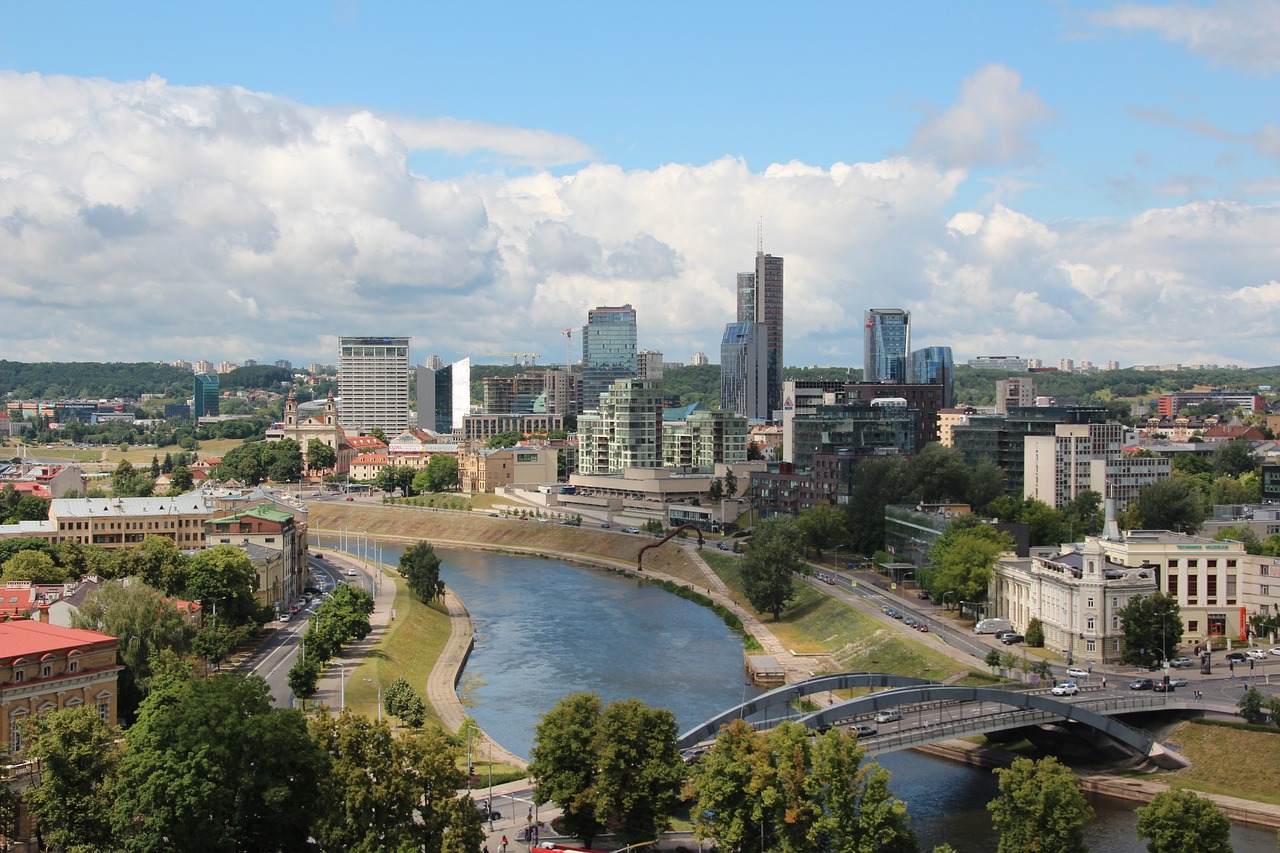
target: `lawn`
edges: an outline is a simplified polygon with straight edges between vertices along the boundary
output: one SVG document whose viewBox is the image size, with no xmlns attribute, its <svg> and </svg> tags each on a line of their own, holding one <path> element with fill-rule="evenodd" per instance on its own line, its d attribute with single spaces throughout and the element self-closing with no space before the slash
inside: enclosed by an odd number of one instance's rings
<svg viewBox="0 0 1280 853">
<path fill-rule="evenodd" d="M 835 657 L 844 671 L 866 670 L 941 680 L 967 668 L 943 654 L 807 584 L 797 583 L 797 596 L 782 613 L 781 621 L 775 622 L 769 614 L 758 615 L 785 646 L 799 653 L 827 653 Z M 741 581 L 741 559 L 704 551 L 704 558 L 735 593 L 740 603 L 747 603 Z"/>
<path fill-rule="evenodd" d="M 1280 727 L 1271 732 L 1252 731 L 1226 726 L 1211 726 L 1192 720 L 1181 725 L 1168 737 L 1192 763 L 1191 767 L 1180 770 L 1170 776 L 1163 775 L 1158 778 L 1174 785 L 1208 793 L 1247 797 L 1257 801 L 1280 805 L 1280 764 L 1275 760 L 1280 753 Z"/>
<path fill-rule="evenodd" d="M 162 461 L 166 453 L 175 454 L 183 451 L 175 445 L 163 448 L 131 446 L 123 455 L 116 446 L 105 448 L 100 447 L 80 448 L 64 445 L 44 446 L 30 445 L 27 452 L 30 456 L 58 459 L 79 463 L 83 466 L 112 470 L 122 461 L 126 460 L 136 467 L 150 464 L 152 458 L 157 457 Z M 244 443 L 241 439 L 218 439 L 199 442 L 197 454 L 201 458 L 222 456 L 229 450 Z"/>
</svg>

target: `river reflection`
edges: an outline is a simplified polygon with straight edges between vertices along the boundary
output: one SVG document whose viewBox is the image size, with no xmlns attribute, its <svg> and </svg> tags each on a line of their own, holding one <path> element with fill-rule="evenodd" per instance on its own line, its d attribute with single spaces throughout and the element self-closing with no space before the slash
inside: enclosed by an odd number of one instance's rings
<svg viewBox="0 0 1280 853">
<path fill-rule="evenodd" d="M 597 692 L 605 703 L 634 696 L 652 706 L 672 709 L 681 732 L 759 692 L 744 685 L 741 642 L 713 612 L 634 579 L 554 560 L 440 548 L 442 579 L 466 604 L 475 625 L 476 645 L 458 689 L 466 707 L 482 728 L 513 753 L 528 757 L 538 719 L 568 692 Z M 992 773 L 910 751 L 881 756 L 880 763 L 892 772 L 894 793 L 906 801 L 924 851 L 947 841 L 960 853 L 988 853 L 998 846 L 986 804 L 999 793 Z M 1132 807 L 1105 800 L 1094 801 L 1097 817 L 1085 828 L 1090 849 L 1104 853 L 1139 853 L 1147 848 L 1136 837 Z M 1275 852 L 1275 833 L 1233 826 L 1232 842 L 1237 853 Z M 385 542 L 382 560 L 395 566 L 403 546 Z"/>
</svg>

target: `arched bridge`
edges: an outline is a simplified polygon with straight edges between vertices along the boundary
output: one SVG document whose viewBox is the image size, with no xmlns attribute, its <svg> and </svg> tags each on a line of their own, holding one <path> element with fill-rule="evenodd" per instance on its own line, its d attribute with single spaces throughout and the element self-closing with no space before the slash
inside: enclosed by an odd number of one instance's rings
<svg viewBox="0 0 1280 853">
<path fill-rule="evenodd" d="M 861 738 L 869 756 L 949 739 L 1055 722 L 1075 722 L 1112 738 L 1162 766 L 1185 767 L 1185 760 L 1164 748 L 1149 735 L 1112 717 L 1117 714 L 1156 710 L 1178 710 L 1190 707 L 1186 701 L 1169 694 L 1146 694 L 1138 696 L 1078 696 L 1071 702 L 1040 692 L 1026 692 L 942 684 L 921 679 L 877 673 L 845 673 L 818 677 L 781 687 L 725 711 L 680 736 L 682 749 L 713 738 L 723 725 L 736 718 L 751 718 L 758 728 L 767 728 L 786 718 L 816 729 L 871 719 L 878 712 L 895 708 L 904 714 L 894 729 Z M 809 695 L 836 690 L 878 687 L 889 688 L 835 704 L 811 713 L 797 715 L 788 708 L 790 702 Z M 789 709 L 771 720 L 768 712 L 774 707 Z"/>
</svg>

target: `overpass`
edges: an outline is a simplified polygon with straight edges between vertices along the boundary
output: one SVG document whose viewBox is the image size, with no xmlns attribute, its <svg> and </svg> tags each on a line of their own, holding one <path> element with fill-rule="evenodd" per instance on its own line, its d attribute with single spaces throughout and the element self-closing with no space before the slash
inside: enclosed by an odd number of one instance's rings
<svg viewBox="0 0 1280 853">
<path fill-rule="evenodd" d="M 1050 723 L 1076 723 L 1102 734 L 1165 767 L 1185 767 L 1186 760 L 1157 743 L 1149 734 L 1115 719 L 1115 715 L 1139 712 L 1208 709 L 1204 703 L 1190 703 L 1174 694 L 1140 693 L 1132 696 L 1080 695 L 1070 701 L 1049 695 L 1048 691 L 1029 692 L 942 684 L 922 679 L 878 673 L 843 673 L 818 677 L 781 687 L 721 713 L 682 735 L 679 746 L 686 748 L 715 737 L 723 725 L 736 718 L 750 718 L 758 729 L 770 727 L 787 718 L 815 729 L 872 719 L 879 710 L 898 709 L 904 716 L 893 731 L 861 737 L 864 750 L 872 756 L 944 740 Z M 812 713 L 796 714 L 791 709 L 791 703 L 809 695 L 837 690 L 852 690 L 878 687 L 887 689 L 837 703 Z M 776 718 L 769 714 L 773 707 L 783 708 Z"/>
</svg>

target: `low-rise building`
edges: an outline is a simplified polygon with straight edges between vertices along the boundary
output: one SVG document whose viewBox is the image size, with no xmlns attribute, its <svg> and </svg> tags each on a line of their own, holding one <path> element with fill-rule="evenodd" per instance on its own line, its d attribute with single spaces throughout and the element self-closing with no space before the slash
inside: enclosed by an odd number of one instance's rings
<svg viewBox="0 0 1280 853">
<path fill-rule="evenodd" d="M 459 478 L 461 491 L 475 493 L 494 493 L 498 488 L 519 484 L 545 484 L 557 482 L 558 476 L 558 451 L 556 447 L 519 445 L 514 447 L 498 449 L 475 447 L 466 450 L 459 455 Z"/>
<path fill-rule="evenodd" d="M 291 513 L 267 504 L 260 504 L 241 511 L 208 519 L 206 546 L 231 545 L 244 549 L 252 559 L 258 574 L 256 596 L 260 602 L 279 609 L 298 597 L 304 588 L 307 571 L 305 526 L 299 525 Z"/>
</svg>

